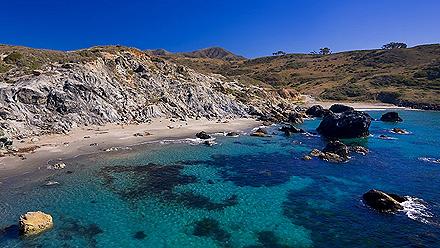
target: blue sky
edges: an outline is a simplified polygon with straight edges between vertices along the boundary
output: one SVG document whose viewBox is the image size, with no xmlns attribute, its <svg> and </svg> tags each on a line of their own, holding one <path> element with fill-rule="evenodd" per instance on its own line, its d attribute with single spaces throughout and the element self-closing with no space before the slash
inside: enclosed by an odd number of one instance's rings
<svg viewBox="0 0 440 248">
<path fill-rule="evenodd" d="M 130 1 L 100 0 L 96 1 L 32 0 L 2 0 L 0 20 L 0 43 L 63 50 L 70 50 L 98 45 L 118 44 L 137 47 L 143 49 L 163 48 L 172 51 L 187 51 L 214 46 L 220 46 L 247 57 L 255 57 L 268 55 L 277 50 L 283 50 L 287 52 L 308 52 L 327 46 L 336 51 L 378 48 L 383 44 L 390 41 L 402 41 L 411 46 L 421 44 L 440 42 L 440 1 L 432 0 L 376 0 L 362 1 L 352 0 L 292 1 L 283 0 L 225 1 L 195 0 Z"/>
</svg>

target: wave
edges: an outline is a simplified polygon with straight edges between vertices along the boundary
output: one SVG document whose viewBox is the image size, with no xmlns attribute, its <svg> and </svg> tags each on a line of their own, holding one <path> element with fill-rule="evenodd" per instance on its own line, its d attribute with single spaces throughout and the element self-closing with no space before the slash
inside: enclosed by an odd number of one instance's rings
<svg viewBox="0 0 440 248">
<path fill-rule="evenodd" d="M 425 157 L 419 157 L 418 160 L 425 162 L 440 164 L 440 159 Z"/>
<path fill-rule="evenodd" d="M 431 224 L 440 225 L 437 223 L 433 222 L 433 220 L 434 214 L 430 212 L 428 205 L 424 200 L 418 198 L 407 196 L 406 197 L 407 200 L 401 203 L 403 207 L 403 211 L 407 217 L 413 220 L 426 224 Z"/>
<path fill-rule="evenodd" d="M 182 144 L 197 145 L 205 143 L 207 141 L 215 141 L 215 138 L 206 139 L 194 138 L 185 138 L 185 139 L 167 140 L 163 140 L 159 141 L 159 143 L 164 144 Z"/>
</svg>

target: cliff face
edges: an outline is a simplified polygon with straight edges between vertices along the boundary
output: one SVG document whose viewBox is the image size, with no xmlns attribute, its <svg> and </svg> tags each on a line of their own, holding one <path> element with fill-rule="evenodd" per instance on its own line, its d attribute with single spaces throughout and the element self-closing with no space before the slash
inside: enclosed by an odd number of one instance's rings
<svg viewBox="0 0 440 248">
<path fill-rule="evenodd" d="M 223 76 L 202 74 L 183 66 L 171 63 L 159 58 L 150 56 L 136 49 L 107 47 L 90 49 L 83 51 L 66 53 L 58 52 L 43 52 L 25 48 L 3 48 L 0 53 L 7 70 L 0 77 L 0 126 L 14 136 L 24 136 L 55 132 L 60 133 L 67 132 L 74 127 L 92 124 L 145 122 L 154 117 L 193 118 L 201 117 L 214 118 L 242 117 L 251 114 L 269 114 L 276 108 L 280 114 L 290 107 L 289 102 L 297 96 L 294 92 L 278 92 L 256 87 L 242 85 L 237 82 L 227 82 Z M 11 61 L 11 54 L 19 58 Z"/>
</svg>

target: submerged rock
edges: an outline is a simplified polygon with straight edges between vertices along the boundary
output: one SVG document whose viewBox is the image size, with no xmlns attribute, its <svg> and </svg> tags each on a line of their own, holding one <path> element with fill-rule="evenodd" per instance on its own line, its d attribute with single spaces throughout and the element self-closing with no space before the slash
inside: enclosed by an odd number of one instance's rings
<svg viewBox="0 0 440 248">
<path fill-rule="evenodd" d="M 350 146 L 350 151 L 352 151 L 359 154 L 366 155 L 369 151 L 368 149 L 362 146 L 352 146 L 351 148 Z"/>
<path fill-rule="evenodd" d="M 290 136 L 291 134 L 298 133 L 302 133 L 306 132 L 302 129 L 301 129 L 289 124 L 289 125 L 282 126 L 279 130 L 283 132 L 284 132 L 285 135 Z"/>
<path fill-rule="evenodd" d="M 39 211 L 35 212 L 28 212 L 24 215 L 20 216 L 19 225 L 20 234 L 27 236 L 32 235 L 40 234 L 40 233 L 49 229 L 53 227 L 53 221 L 52 216 L 43 212 Z"/>
<path fill-rule="evenodd" d="M 400 134 L 409 134 L 409 132 L 403 129 L 399 128 L 393 128 L 392 131 L 393 133 Z"/>
<path fill-rule="evenodd" d="M 393 194 L 386 193 L 382 191 L 374 189 L 372 189 L 363 195 L 363 199 L 366 205 L 367 205 L 378 211 L 383 212 L 395 212 L 403 209 L 403 206 L 400 204 L 406 200 L 406 198 Z"/>
<path fill-rule="evenodd" d="M 400 122 L 404 120 L 399 116 L 400 115 L 396 112 L 388 112 L 384 114 L 383 114 L 380 119 L 381 121 L 386 122 Z"/>
<path fill-rule="evenodd" d="M 196 134 L 197 139 L 198 138 L 203 139 L 209 139 L 212 137 L 205 132 L 206 131 L 202 131 Z"/>
<path fill-rule="evenodd" d="M 371 117 L 367 113 L 356 111 L 347 111 L 340 114 L 336 114 L 332 113 L 324 117 L 317 129 L 318 133 L 326 137 L 335 138 L 355 138 L 364 137 L 369 135 L 369 129 L 371 122 Z"/>
</svg>

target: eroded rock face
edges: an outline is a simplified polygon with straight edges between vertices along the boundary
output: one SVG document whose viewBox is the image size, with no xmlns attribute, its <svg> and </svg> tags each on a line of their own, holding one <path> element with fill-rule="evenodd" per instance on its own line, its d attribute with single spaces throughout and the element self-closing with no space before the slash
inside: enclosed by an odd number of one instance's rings
<svg viewBox="0 0 440 248">
<path fill-rule="evenodd" d="M 395 212 L 403 209 L 403 206 L 400 204 L 406 200 L 404 197 L 403 197 L 393 194 L 386 193 L 382 191 L 374 189 L 372 189 L 363 195 L 363 199 L 365 203 L 366 204 L 376 210 L 382 212 Z"/>
<path fill-rule="evenodd" d="M 318 133 L 326 137 L 333 138 L 354 138 L 365 137 L 369 135 L 369 129 L 371 122 L 371 117 L 367 113 L 356 111 L 348 111 L 338 114 L 332 113 L 324 117 L 317 129 Z"/>
<path fill-rule="evenodd" d="M 53 221 L 52 216 L 43 212 L 39 211 L 35 212 L 28 212 L 24 215 L 20 216 L 19 225 L 20 234 L 27 236 L 40 234 L 40 233 L 45 231 L 53 227 Z"/>
<path fill-rule="evenodd" d="M 388 122 L 402 122 L 403 120 L 399 115 L 397 112 L 388 112 L 384 114 L 383 114 L 380 119 L 381 121 Z"/>
<path fill-rule="evenodd" d="M 341 104 L 333 104 L 329 109 L 331 112 L 336 113 L 342 113 L 348 111 L 354 111 L 354 108 L 352 107 Z"/>
</svg>

